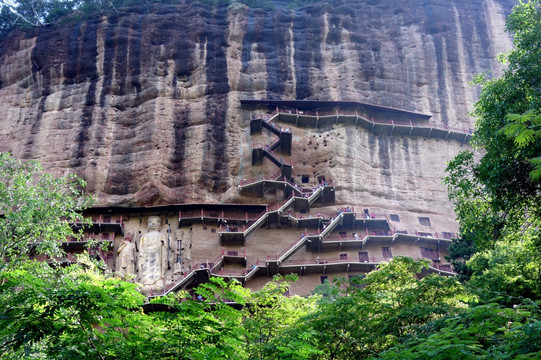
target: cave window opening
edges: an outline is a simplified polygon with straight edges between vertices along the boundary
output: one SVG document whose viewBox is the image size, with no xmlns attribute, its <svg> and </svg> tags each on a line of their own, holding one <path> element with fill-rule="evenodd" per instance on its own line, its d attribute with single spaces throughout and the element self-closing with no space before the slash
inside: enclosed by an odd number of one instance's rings
<svg viewBox="0 0 541 360">
<path fill-rule="evenodd" d="M 428 217 L 419 217 L 418 220 L 419 218 L 419 223 L 424 226 L 431 226 L 430 218 Z"/>
<path fill-rule="evenodd" d="M 358 256 L 359 262 L 369 262 L 369 259 L 368 252 L 364 251 L 360 251 L 359 253 L 358 251 Z"/>
<path fill-rule="evenodd" d="M 434 249 L 420 247 L 421 252 L 421 256 L 424 258 L 430 259 L 431 260 L 438 261 L 440 260 L 440 256 L 439 251 Z"/>
<path fill-rule="evenodd" d="M 455 234 L 451 232 L 442 232 L 442 237 L 445 239 L 451 239 L 455 237 Z"/>
<path fill-rule="evenodd" d="M 400 220 L 399 215 L 395 214 L 390 214 L 390 220 L 396 222 L 400 222 Z"/>
<path fill-rule="evenodd" d="M 301 182 L 304 183 L 309 183 L 309 175 L 302 175 L 301 178 Z"/>
<path fill-rule="evenodd" d="M 381 247 L 382 255 L 384 259 L 392 259 L 393 257 L 392 252 L 390 247 Z"/>
</svg>

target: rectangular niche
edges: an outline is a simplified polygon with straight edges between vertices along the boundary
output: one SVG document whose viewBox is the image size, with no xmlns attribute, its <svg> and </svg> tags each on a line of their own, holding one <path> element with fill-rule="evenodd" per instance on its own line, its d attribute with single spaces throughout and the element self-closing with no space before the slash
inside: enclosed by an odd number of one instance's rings
<svg viewBox="0 0 541 360">
<path fill-rule="evenodd" d="M 438 250 L 427 248 L 422 247 L 420 248 L 421 252 L 421 256 L 428 259 L 438 261 L 440 260 L 440 255 Z"/>
<path fill-rule="evenodd" d="M 431 226 L 430 218 L 428 217 L 419 217 L 418 220 L 419 218 L 419 223 L 424 226 Z"/>
<path fill-rule="evenodd" d="M 381 247 L 382 255 L 384 259 L 392 259 L 393 257 L 392 252 L 390 247 Z"/>
<path fill-rule="evenodd" d="M 445 239 L 451 239 L 455 237 L 455 234 L 451 232 L 442 232 L 442 237 Z"/>
</svg>

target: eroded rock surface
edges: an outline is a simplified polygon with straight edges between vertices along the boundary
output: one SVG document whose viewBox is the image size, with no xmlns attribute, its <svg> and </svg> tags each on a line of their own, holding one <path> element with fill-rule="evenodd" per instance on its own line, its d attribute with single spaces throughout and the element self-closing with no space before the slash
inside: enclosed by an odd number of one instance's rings
<svg viewBox="0 0 541 360">
<path fill-rule="evenodd" d="M 120 14 L 82 23 L 17 33 L 0 40 L 0 151 L 9 151 L 19 158 L 39 158 L 47 170 L 59 174 L 75 172 L 88 181 L 88 188 L 105 205 L 144 205 L 164 203 L 250 201 L 238 198 L 236 187 L 240 179 L 275 170 L 267 167 L 252 168 L 250 156 L 253 139 L 249 136 L 248 117 L 241 109 L 239 99 L 300 99 L 357 101 L 431 114 L 433 124 L 469 129 L 473 121 L 467 116 L 478 90 L 467 85 L 475 72 L 498 72 L 494 57 L 512 46 L 503 31 L 504 21 L 514 2 L 506 0 L 438 0 L 432 1 L 410 0 L 397 3 L 382 0 L 354 1 L 312 4 L 293 11 L 281 6 L 270 12 L 238 5 L 215 9 L 196 4 L 170 5 L 162 4 L 124 10 Z M 294 129 L 295 174 L 324 175 L 338 185 L 337 202 L 407 211 L 417 214 L 434 212 L 447 216 L 452 212 L 440 182 L 445 161 L 465 146 L 459 142 L 391 136 L 376 136 L 363 129 L 339 126 L 329 130 Z"/>
</svg>

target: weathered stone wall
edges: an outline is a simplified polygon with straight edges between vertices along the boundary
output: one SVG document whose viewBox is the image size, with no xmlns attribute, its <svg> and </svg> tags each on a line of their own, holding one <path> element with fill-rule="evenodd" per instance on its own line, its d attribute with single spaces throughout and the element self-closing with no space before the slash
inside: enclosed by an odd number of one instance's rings
<svg viewBox="0 0 541 360">
<path fill-rule="evenodd" d="M 504 20 L 514 1 L 506 0 L 437 0 L 433 1 L 409 0 L 397 3 L 381 0 L 353 1 L 309 5 L 293 11 L 281 6 L 270 12 L 237 5 L 215 10 L 199 4 L 161 5 L 123 10 L 120 14 L 78 24 L 20 32 L 0 40 L 0 151 L 10 151 L 19 158 L 39 158 L 47 170 L 57 173 L 76 172 L 88 181 L 88 189 L 97 195 L 102 204 L 142 205 L 164 203 L 236 201 L 236 186 L 242 177 L 262 171 L 251 167 L 248 123 L 238 101 L 244 98 L 347 100 L 399 108 L 433 115 L 432 121 L 445 126 L 471 128 L 467 114 L 478 91 L 467 84 L 475 72 L 498 72 L 494 57 L 512 46 L 509 37 L 503 33 Z M 328 131 L 294 129 L 295 174 L 327 175 L 338 185 L 338 202 L 412 212 L 412 220 L 418 214 L 436 212 L 443 220 L 452 214 L 440 182 L 445 160 L 462 149 L 460 143 L 415 138 L 375 136 L 364 130 L 340 126 Z M 314 146 L 302 151 L 312 136 L 326 137 L 327 145 Z"/>
</svg>

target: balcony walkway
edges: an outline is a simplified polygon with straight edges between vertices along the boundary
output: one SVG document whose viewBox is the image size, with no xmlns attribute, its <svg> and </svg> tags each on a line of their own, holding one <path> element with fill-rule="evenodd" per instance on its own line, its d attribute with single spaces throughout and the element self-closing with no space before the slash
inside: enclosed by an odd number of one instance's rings
<svg viewBox="0 0 541 360">
<path fill-rule="evenodd" d="M 269 116 L 268 122 L 280 122 L 293 125 L 297 127 L 306 127 L 319 128 L 335 124 L 347 124 L 362 127 L 376 134 L 434 138 L 459 141 L 464 143 L 470 141 L 472 134 L 472 129 L 465 129 L 453 128 L 428 122 L 429 116 L 417 119 L 413 118 L 409 120 L 400 119 L 394 120 L 387 120 L 374 118 L 370 118 L 356 110 L 349 110 L 343 109 L 302 111 L 297 109 L 292 112 L 292 110 L 277 107 Z"/>
<path fill-rule="evenodd" d="M 352 259 L 345 258 L 327 259 L 291 259 L 292 255 L 304 247 L 310 252 L 320 254 L 321 250 L 341 250 L 347 246 L 363 250 L 368 242 L 380 243 L 389 248 L 398 242 L 407 243 L 413 246 L 448 246 L 451 239 L 434 237 L 428 233 L 407 234 L 403 231 L 391 231 L 391 225 L 386 216 L 378 217 L 364 213 L 359 219 L 353 208 L 342 209 L 335 215 L 328 217 L 321 216 L 305 218 L 293 216 L 290 210 L 307 212 L 316 202 L 333 203 L 335 199 L 335 187 L 324 184 L 308 192 L 296 186 L 293 180 L 293 161 L 284 159 L 283 155 L 292 155 L 292 131 L 277 125 L 277 121 L 301 127 L 319 128 L 339 124 L 348 124 L 362 127 L 376 134 L 432 138 L 468 142 L 472 132 L 462 129 L 453 129 L 429 123 L 430 116 L 406 111 L 358 103 L 338 102 L 267 101 L 249 100 L 241 101 L 241 105 L 257 106 L 263 104 L 276 106 L 274 112 L 268 116 L 250 116 L 250 134 L 254 135 L 266 130 L 277 138 L 269 144 L 260 144 L 252 147 L 252 165 L 261 164 L 266 157 L 278 168 L 278 173 L 267 179 L 260 179 L 250 182 L 243 181 L 237 188 L 241 195 L 262 197 L 270 190 L 283 191 L 284 201 L 276 206 L 268 207 L 256 216 L 241 218 L 242 231 L 228 225 L 236 222 L 228 220 L 227 231 L 218 233 L 220 245 L 244 245 L 247 237 L 264 225 L 288 223 L 297 228 L 317 228 L 317 234 L 304 233 L 278 254 L 268 255 L 264 263 L 258 262 L 247 268 L 246 248 L 242 256 L 235 255 L 236 250 L 228 250 L 212 262 L 196 266 L 164 289 L 164 295 L 181 288 L 206 281 L 212 276 L 237 279 L 243 284 L 257 276 L 293 273 L 304 275 L 309 273 L 352 272 L 368 272 L 389 259 L 372 256 L 372 260 Z M 208 217 L 202 209 L 200 214 L 191 215 L 179 213 L 179 225 L 185 225 L 197 221 L 217 221 L 221 229 L 224 223 L 219 221 L 226 216 Z M 432 264 L 426 271 L 450 276 L 454 275 L 449 265 Z M 244 268 L 228 269 L 223 266 L 230 262 Z M 352 232 L 350 237 L 341 235 L 361 228 L 366 233 Z M 371 117 L 371 112 L 390 115 Z M 301 105 L 295 109 L 279 107 Z M 334 107 L 333 109 L 321 110 L 317 107 Z M 337 108 L 338 105 L 351 108 L 347 110 Z"/>
</svg>

